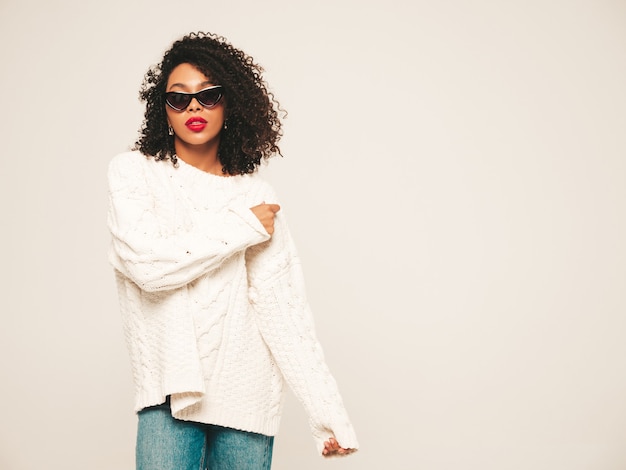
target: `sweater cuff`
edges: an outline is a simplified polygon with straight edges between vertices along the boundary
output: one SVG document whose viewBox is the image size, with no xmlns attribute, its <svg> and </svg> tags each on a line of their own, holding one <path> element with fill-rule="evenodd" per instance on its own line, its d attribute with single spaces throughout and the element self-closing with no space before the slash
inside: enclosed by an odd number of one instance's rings
<svg viewBox="0 0 626 470">
<path fill-rule="evenodd" d="M 343 449 L 347 449 L 358 450 L 359 446 L 354 429 L 350 423 L 344 423 L 342 424 L 333 426 L 333 430 L 315 429 L 313 433 L 319 455 L 323 456 L 324 442 L 333 437 Z M 334 455 L 324 458 L 344 457 L 352 454 L 332 454 Z"/>
<path fill-rule="evenodd" d="M 263 236 L 263 240 L 266 240 L 270 238 L 270 236 L 260 221 L 255 215 L 250 208 L 243 206 L 235 206 L 228 209 L 242 219 L 248 226 Z"/>
</svg>

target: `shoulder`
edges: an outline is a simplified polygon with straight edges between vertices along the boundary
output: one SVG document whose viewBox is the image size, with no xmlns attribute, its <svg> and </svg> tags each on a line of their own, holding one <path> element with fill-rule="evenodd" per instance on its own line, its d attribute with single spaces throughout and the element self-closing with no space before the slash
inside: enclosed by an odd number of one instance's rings
<svg viewBox="0 0 626 470">
<path fill-rule="evenodd" d="M 250 185 L 254 188 L 256 193 L 264 199 L 267 203 L 274 202 L 278 202 L 278 196 L 272 184 L 257 172 L 256 172 L 246 176 L 250 179 Z"/>
<path fill-rule="evenodd" d="M 116 191 L 140 186 L 150 179 L 150 167 L 156 166 L 154 160 L 137 151 L 129 151 L 115 155 L 109 162 L 107 174 L 108 183 L 110 191 Z"/>
<path fill-rule="evenodd" d="M 129 180 L 145 179 L 150 180 L 157 174 L 162 171 L 165 165 L 161 165 L 153 158 L 145 155 L 138 151 L 128 151 L 115 155 L 109 162 L 107 175 L 110 183 L 118 181 L 122 182 Z"/>
<path fill-rule="evenodd" d="M 113 172 L 125 172 L 125 170 L 133 169 L 138 169 L 146 164 L 151 159 L 138 151 L 128 151 L 115 155 L 110 161 L 108 167 L 109 175 Z"/>
</svg>

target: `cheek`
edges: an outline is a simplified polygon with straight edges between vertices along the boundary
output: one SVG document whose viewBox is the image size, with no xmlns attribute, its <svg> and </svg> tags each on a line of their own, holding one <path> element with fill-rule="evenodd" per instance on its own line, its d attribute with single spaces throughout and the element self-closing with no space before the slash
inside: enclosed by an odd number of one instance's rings
<svg viewBox="0 0 626 470">
<path fill-rule="evenodd" d="M 175 115 L 170 109 L 166 108 L 166 116 L 168 125 L 170 125 L 171 126 L 173 121 L 175 121 Z"/>
<path fill-rule="evenodd" d="M 222 119 L 224 115 L 224 108 L 219 103 L 218 105 L 212 108 L 208 109 L 208 112 L 217 119 Z"/>
</svg>

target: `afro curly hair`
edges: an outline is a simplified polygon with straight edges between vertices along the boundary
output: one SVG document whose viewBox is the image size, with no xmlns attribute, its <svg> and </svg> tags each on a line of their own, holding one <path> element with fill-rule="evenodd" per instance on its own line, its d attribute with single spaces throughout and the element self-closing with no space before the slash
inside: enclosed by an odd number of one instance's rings
<svg viewBox="0 0 626 470">
<path fill-rule="evenodd" d="M 156 160 L 170 160 L 173 164 L 177 163 L 174 145 L 174 136 L 169 135 L 165 105 L 165 94 L 168 79 L 173 69 L 184 63 L 191 64 L 216 84 L 223 85 L 227 126 L 221 131 L 218 157 L 224 174 L 231 175 L 253 173 L 262 161 L 276 154 L 282 155 L 278 146 L 282 133 L 279 111 L 285 115 L 278 102 L 268 90 L 262 75 L 263 69 L 253 58 L 233 46 L 224 38 L 212 33 L 197 32 L 189 34 L 178 40 L 166 52 L 160 64 L 150 67 L 144 78 L 139 95 L 140 101 L 147 103 L 144 118 L 134 149 Z"/>
</svg>

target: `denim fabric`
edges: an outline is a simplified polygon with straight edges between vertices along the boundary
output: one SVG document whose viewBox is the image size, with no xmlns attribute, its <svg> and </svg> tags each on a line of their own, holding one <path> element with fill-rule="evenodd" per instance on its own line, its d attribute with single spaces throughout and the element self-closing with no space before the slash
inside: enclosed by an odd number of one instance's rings
<svg viewBox="0 0 626 470">
<path fill-rule="evenodd" d="M 201 424 L 173 419 L 168 403 L 158 406 L 147 408 L 139 412 L 136 453 L 136 470 L 270 470 L 274 437 L 218 426 Z"/>
</svg>

